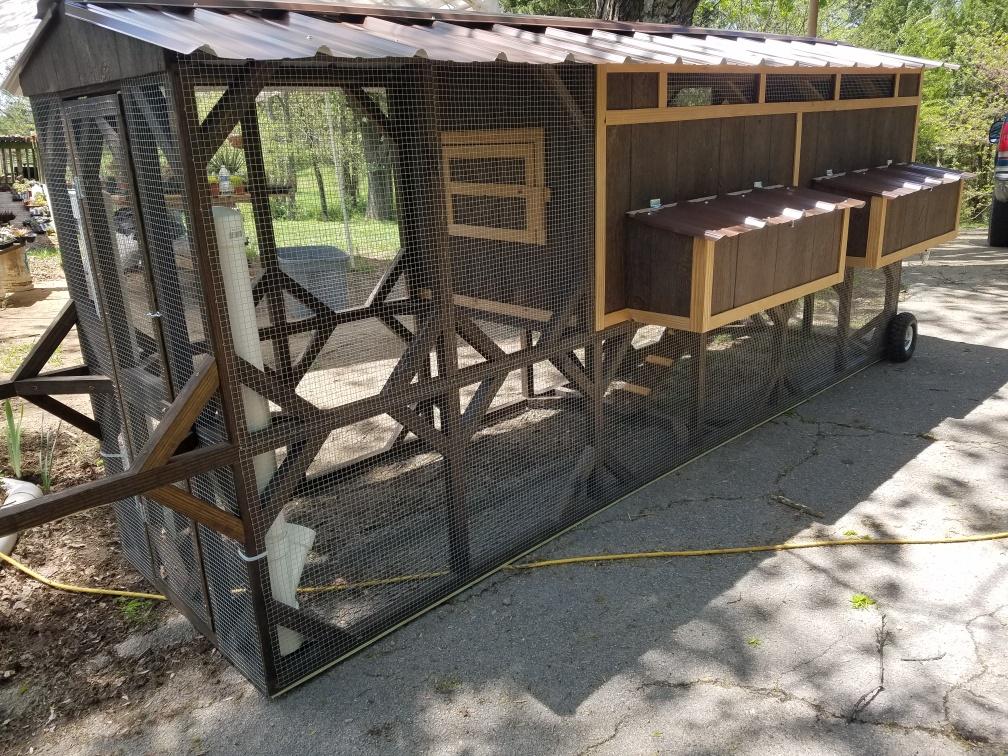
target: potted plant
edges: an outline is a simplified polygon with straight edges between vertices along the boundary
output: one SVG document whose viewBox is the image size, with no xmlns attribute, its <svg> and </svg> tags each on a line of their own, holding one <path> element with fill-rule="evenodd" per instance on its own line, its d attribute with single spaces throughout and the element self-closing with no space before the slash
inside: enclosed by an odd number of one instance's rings
<svg viewBox="0 0 1008 756">
<path fill-rule="evenodd" d="M 243 176 L 237 175 L 232 175 L 230 179 L 233 189 L 234 194 L 239 195 L 246 193 L 246 180 Z"/>
<path fill-rule="evenodd" d="M 211 196 L 215 198 L 219 196 L 219 180 L 217 176 L 211 173 L 208 177 L 208 181 L 210 186 L 210 190 Z"/>
</svg>

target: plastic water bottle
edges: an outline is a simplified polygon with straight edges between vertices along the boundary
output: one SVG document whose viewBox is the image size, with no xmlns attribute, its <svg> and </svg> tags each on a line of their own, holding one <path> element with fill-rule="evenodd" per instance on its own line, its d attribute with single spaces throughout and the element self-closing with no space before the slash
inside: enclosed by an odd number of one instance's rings
<svg viewBox="0 0 1008 756">
<path fill-rule="evenodd" d="M 218 178 L 219 194 L 223 196 L 232 194 L 233 188 L 230 179 L 230 173 L 225 166 L 221 166 L 218 173 Z"/>
</svg>

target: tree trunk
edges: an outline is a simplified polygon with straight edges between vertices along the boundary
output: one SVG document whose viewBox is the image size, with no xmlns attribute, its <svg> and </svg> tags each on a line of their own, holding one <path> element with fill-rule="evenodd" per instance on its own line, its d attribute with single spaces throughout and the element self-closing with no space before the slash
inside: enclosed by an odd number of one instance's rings
<svg viewBox="0 0 1008 756">
<path fill-rule="evenodd" d="M 394 208 L 389 143 L 374 125 L 366 119 L 362 119 L 362 144 L 368 175 L 368 184 L 366 217 L 373 219 L 386 220 L 394 219 L 395 215 Z"/>
<path fill-rule="evenodd" d="M 286 139 L 286 181 L 289 191 L 286 197 L 289 209 L 293 211 L 296 204 L 297 179 L 296 160 L 294 152 L 294 140 L 289 95 L 286 91 L 280 95 L 280 100 Z"/>
<path fill-rule="evenodd" d="M 700 0 L 596 0 L 596 17 L 605 20 L 630 21 L 640 21 L 675 24 L 687 26 L 693 24 L 693 17 Z"/>
<path fill-rule="evenodd" d="M 317 185 L 320 201 L 320 207 L 322 218 L 326 220 L 330 219 L 324 182 L 317 155 L 313 151 L 312 156 L 312 165 Z"/>
</svg>

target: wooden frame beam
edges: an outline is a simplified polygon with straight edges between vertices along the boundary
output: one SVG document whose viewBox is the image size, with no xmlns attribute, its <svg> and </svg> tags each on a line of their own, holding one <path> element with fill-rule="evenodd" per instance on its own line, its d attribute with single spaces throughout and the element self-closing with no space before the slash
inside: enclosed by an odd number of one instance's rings
<svg viewBox="0 0 1008 756">
<path fill-rule="evenodd" d="M 133 469 L 20 504 L 12 505 L 0 509 L 0 535 L 8 534 L 57 520 L 72 514 L 140 494 L 147 494 L 172 484 L 235 462 L 237 458 L 237 451 L 231 444 L 220 443 L 175 456 L 164 464 L 144 470 Z M 188 496 L 184 497 L 158 491 L 160 495 L 173 508 L 206 526 L 239 541 L 243 542 L 243 526 L 239 518 L 210 504 Z"/>
</svg>

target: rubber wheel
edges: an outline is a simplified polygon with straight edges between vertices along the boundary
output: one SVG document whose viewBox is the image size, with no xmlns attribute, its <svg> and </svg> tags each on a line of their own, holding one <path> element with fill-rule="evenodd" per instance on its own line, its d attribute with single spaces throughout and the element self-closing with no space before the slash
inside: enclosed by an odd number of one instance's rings
<svg viewBox="0 0 1008 756">
<path fill-rule="evenodd" d="M 995 247 L 1008 247 L 1008 202 L 1001 202 L 996 199 L 992 201 L 991 215 L 988 240 L 989 245 Z"/>
<path fill-rule="evenodd" d="M 888 324 L 886 336 L 886 357 L 893 362 L 906 362 L 914 355 L 918 338 L 918 326 L 916 318 L 912 313 L 902 312 L 895 315 Z"/>
</svg>

